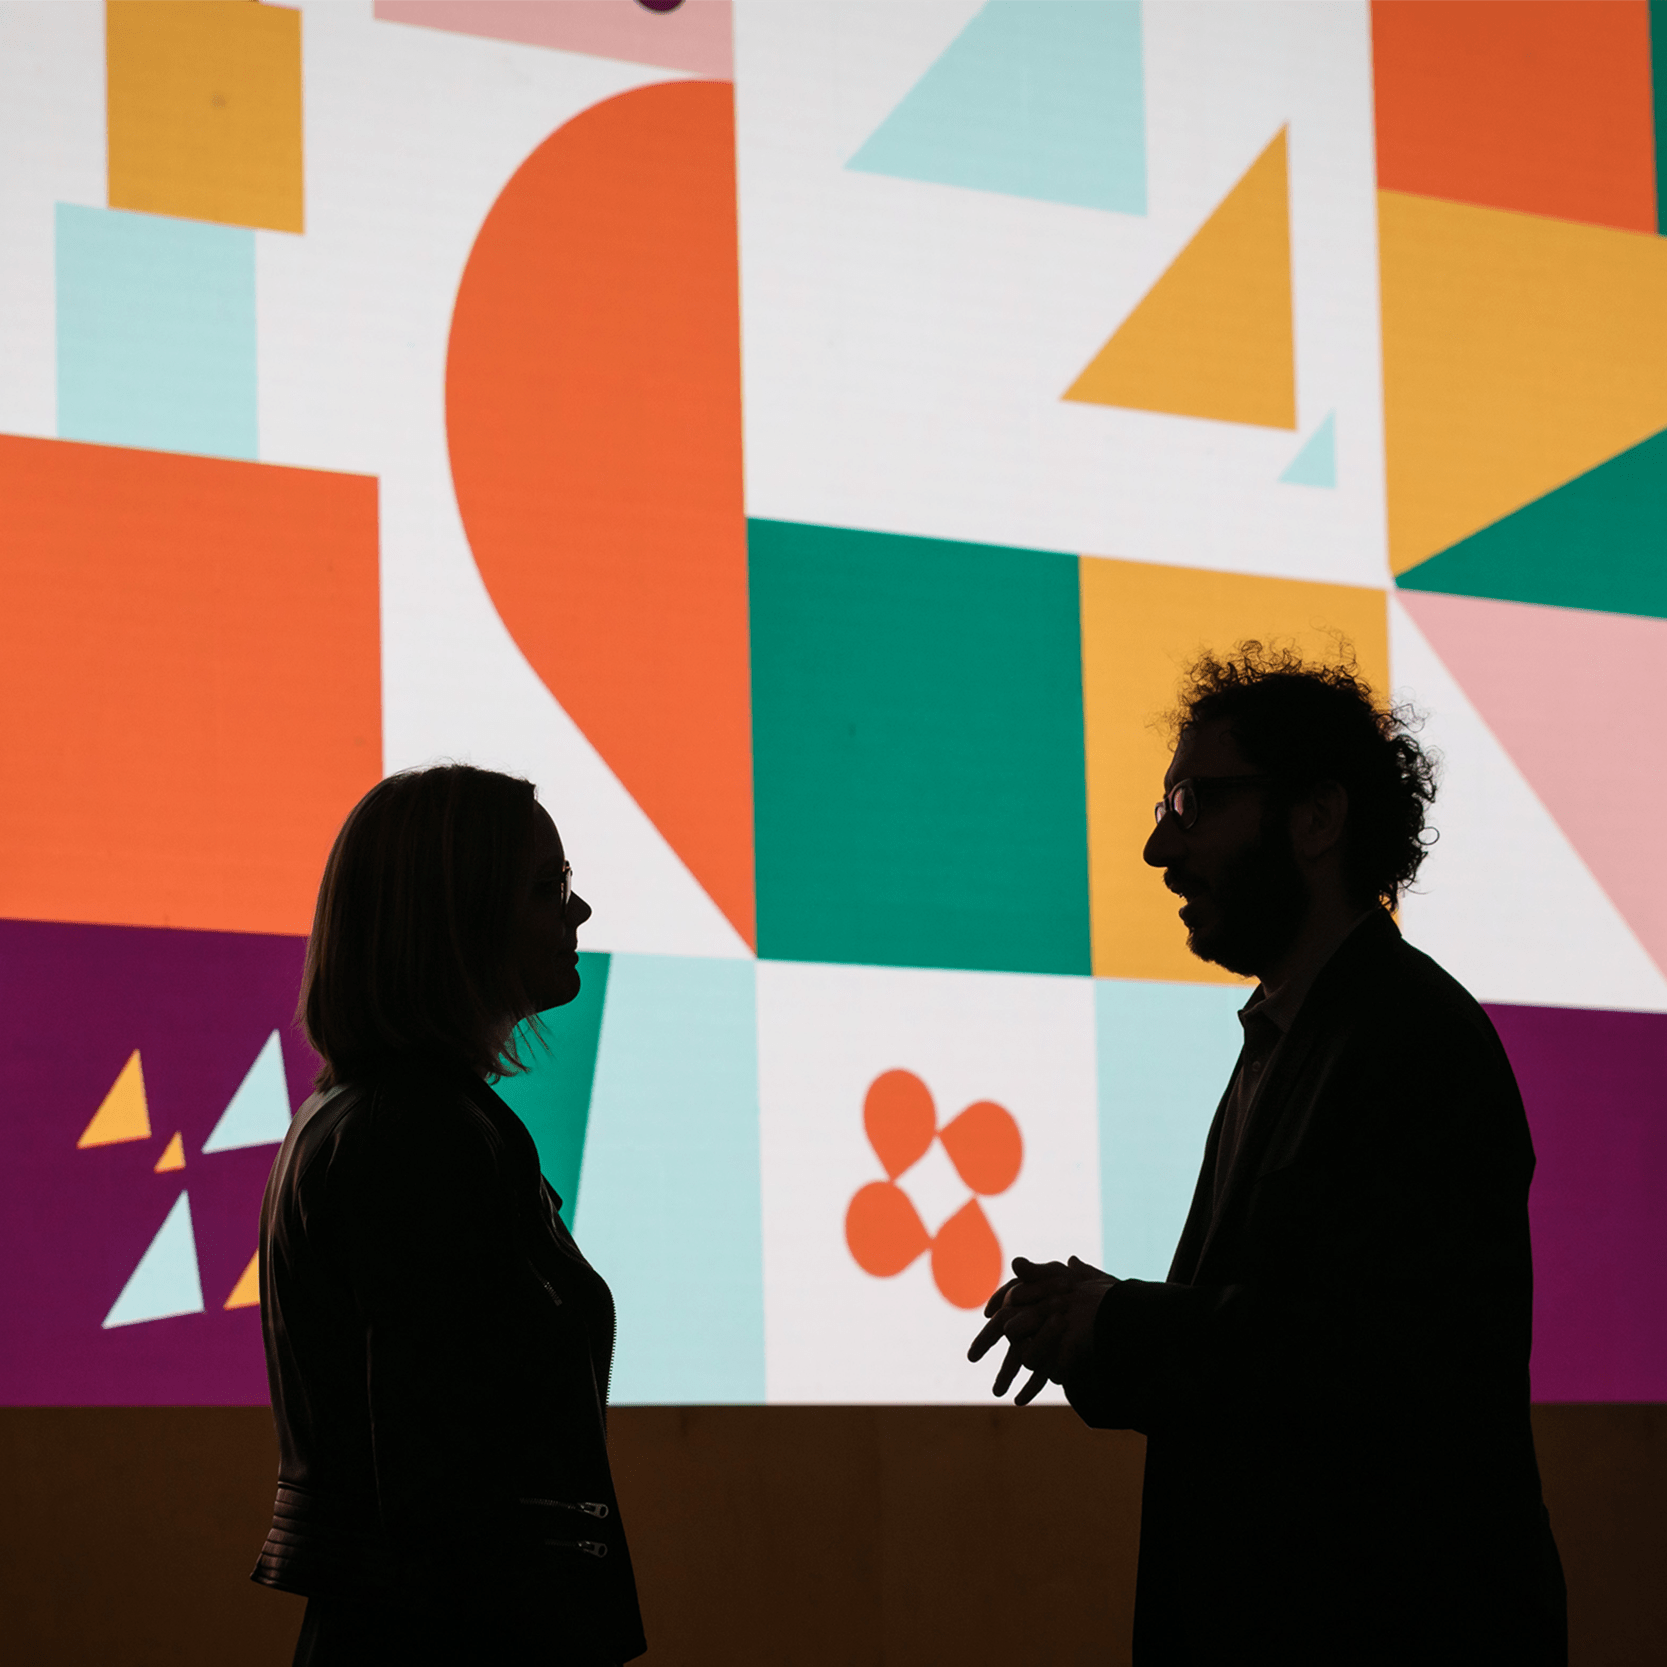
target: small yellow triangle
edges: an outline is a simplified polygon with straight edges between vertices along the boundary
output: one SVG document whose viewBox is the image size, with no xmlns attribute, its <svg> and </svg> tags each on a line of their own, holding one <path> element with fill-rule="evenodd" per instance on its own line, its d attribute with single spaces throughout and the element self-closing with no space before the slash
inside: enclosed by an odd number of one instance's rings
<svg viewBox="0 0 1667 1667">
<path fill-rule="evenodd" d="M 250 1306 L 258 1306 L 260 1301 L 259 1280 L 259 1253 L 257 1249 L 223 1305 L 226 1310 Z"/>
<path fill-rule="evenodd" d="M 1282 128 L 1062 397 L 1068 400 L 1287 429 L 1297 427 L 1286 133 Z"/>
<path fill-rule="evenodd" d="M 76 1143 L 81 1148 L 151 1138 L 151 1127 L 139 1051 L 135 1049 Z"/>
<path fill-rule="evenodd" d="M 162 1173 L 182 1169 L 186 1166 L 181 1133 L 176 1132 L 153 1168 L 155 1173 Z"/>
</svg>

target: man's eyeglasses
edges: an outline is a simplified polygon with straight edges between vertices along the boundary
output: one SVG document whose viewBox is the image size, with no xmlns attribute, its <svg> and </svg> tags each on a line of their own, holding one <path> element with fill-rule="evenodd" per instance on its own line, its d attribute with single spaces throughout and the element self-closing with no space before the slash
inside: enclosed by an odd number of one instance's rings
<svg viewBox="0 0 1667 1667">
<path fill-rule="evenodd" d="M 1266 783 L 1274 778 L 1267 774 L 1245 774 L 1189 777 L 1175 783 L 1154 807 L 1154 821 L 1160 823 L 1168 816 L 1175 816 L 1182 831 L 1192 829 L 1201 814 L 1204 786 L 1228 788 Z"/>
</svg>

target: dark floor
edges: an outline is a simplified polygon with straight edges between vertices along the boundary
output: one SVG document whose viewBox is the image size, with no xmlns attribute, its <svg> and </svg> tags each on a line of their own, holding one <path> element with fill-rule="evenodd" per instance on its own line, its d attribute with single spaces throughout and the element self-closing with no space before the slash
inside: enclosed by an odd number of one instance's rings
<svg viewBox="0 0 1667 1667">
<path fill-rule="evenodd" d="M 960 1667 L 1071 1667 L 1127 1661 L 1141 1454 L 1139 1437 L 1085 1431 L 1067 1410 L 991 1408 L 619 1408 L 612 1423 L 615 1466 L 642 1588 L 653 1666 L 915 1667 L 953 1660 Z M 266 1409 L 0 1409 L 0 1597 L 9 1659 L 33 1667 L 263 1667 L 288 1661 L 302 1601 L 253 1586 L 245 1579 L 263 1534 L 276 1457 Z M 1570 1583 L 1573 1667 L 1660 1667 L 1667 1624 L 1667 1406 L 1540 1406 L 1535 1423 L 1548 1499 Z"/>
</svg>

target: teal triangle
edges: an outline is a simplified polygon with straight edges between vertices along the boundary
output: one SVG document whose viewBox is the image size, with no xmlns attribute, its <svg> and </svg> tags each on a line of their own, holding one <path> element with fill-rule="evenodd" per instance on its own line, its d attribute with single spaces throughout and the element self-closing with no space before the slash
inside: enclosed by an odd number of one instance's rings
<svg viewBox="0 0 1667 1667">
<path fill-rule="evenodd" d="M 579 953 L 581 990 L 573 1002 L 540 1015 L 537 1027 L 524 1023 L 515 1034 L 516 1047 L 528 1070 L 499 1080 L 494 1089 L 526 1125 L 538 1148 L 541 1170 L 562 1202 L 561 1214 L 570 1229 L 573 1225 L 610 962 L 607 953 Z"/>
<path fill-rule="evenodd" d="M 281 1142 L 287 1133 L 291 1112 L 279 1032 L 272 1031 L 204 1144 L 203 1151 L 209 1153 Z"/>
<path fill-rule="evenodd" d="M 993 0 L 982 8 L 849 161 L 853 170 L 1134 214 L 1147 212 L 1141 8 L 1138 0 Z"/>
<path fill-rule="evenodd" d="M 204 1310 L 188 1193 L 181 1193 L 101 1325 L 106 1329 Z"/>
<path fill-rule="evenodd" d="M 1666 429 L 1405 572 L 1396 581 L 1403 588 L 1652 617 L 1667 617 L 1667 433 Z"/>
<path fill-rule="evenodd" d="M 1332 488 L 1336 487 L 1335 441 L 1335 414 L 1330 412 L 1279 477 L 1280 482 L 1315 487 Z"/>
</svg>

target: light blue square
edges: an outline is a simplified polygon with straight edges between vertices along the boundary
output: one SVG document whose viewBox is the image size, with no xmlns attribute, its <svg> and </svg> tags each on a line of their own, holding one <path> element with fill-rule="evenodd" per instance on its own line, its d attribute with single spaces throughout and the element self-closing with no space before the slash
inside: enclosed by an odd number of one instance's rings
<svg viewBox="0 0 1667 1667">
<path fill-rule="evenodd" d="M 1095 990 L 1100 1143 L 1103 1266 L 1119 1277 L 1160 1280 L 1167 1274 L 1192 1198 L 1211 1121 L 1241 1050 L 1243 1035 L 1236 1014 L 1250 994 L 1244 987 L 1097 979 Z"/>
<path fill-rule="evenodd" d="M 584 1253 L 611 1286 L 619 1315 L 612 1399 L 637 1404 L 763 1403 L 765 1392 L 762 1218 L 754 962 L 615 954 L 611 962 L 573 1227 Z"/>
<path fill-rule="evenodd" d="M 253 460 L 258 454 L 257 372 L 254 232 L 245 228 L 58 203 L 56 210 L 56 266 L 58 435 L 65 439 Z"/>
</svg>

